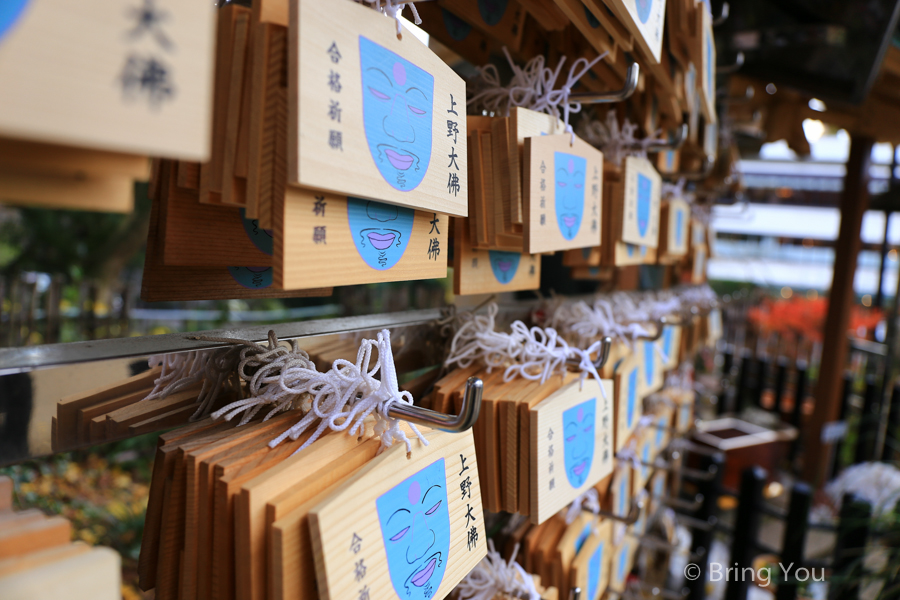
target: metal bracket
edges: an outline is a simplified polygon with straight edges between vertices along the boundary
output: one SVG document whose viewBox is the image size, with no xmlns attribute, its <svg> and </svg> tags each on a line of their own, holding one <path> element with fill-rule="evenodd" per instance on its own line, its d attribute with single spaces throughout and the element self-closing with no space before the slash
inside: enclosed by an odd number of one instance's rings
<svg viewBox="0 0 900 600">
<path fill-rule="evenodd" d="M 643 508 L 643 498 L 636 498 L 632 500 L 629 512 L 627 516 L 618 515 L 610 511 L 600 510 L 595 514 L 622 523 L 628 526 L 632 525 L 640 519 L 640 512 Z M 586 512 L 594 515 L 594 512 L 587 509 L 582 509 Z"/>
<path fill-rule="evenodd" d="M 652 143 L 647 146 L 647 152 L 658 152 L 670 150 L 675 150 L 681 147 L 688 136 L 689 130 L 687 123 L 682 123 L 680 127 L 676 129 L 674 135 L 664 142 L 661 141 Z"/>
<path fill-rule="evenodd" d="M 705 179 L 712 173 L 715 163 L 715 159 L 707 155 L 704 159 L 704 164 L 700 171 L 694 172 L 689 172 L 667 173 L 662 174 L 666 179 L 676 181 L 680 179 L 684 179 L 688 181 L 697 181 Z"/>
<path fill-rule="evenodd" d="M 597 360 L 593 361 L 593 365 L 596 370 L 602 369 L 608 360 L 611 351 L 612 339 L 608 336 L 602 338 Z M 576 358 L 569 358 L 566 362 L 567 366 L 576 368 L 580 366 L 580 361 Z"/>
<path fill-rule="evenodd" d="M 470 429 L 478 418 L 483 390 L 483 381 L 477 377 L 470 377 L 467 381 L 459 415 L 449 415 L 431 410 L 423 407 L 395 402 L 391 404 L 388 410 L 388 416 L 394 418 L 401 419 L 411 423 L 453 433 L 460 433 Z"/>
<path fill-rule="evenodd" d="M 745 62 L 745 56 L 743 52 L 738 52 L 737 54 L 735 63 L 731 65 L 723 66 L 716 66 L 716 74 L 730 74 L 735 72 L 741 68 Z"/>
<path fill-rule="evenodd" d="M 730 6 L 728 2 L 723 2 L 721 12 L 719 17 L 714 17 L 712 24 L 715 27 L 722 25 L 728 18 L 730 14 Z"/>
<path fill-rule="evenodd" d="M 631 97 L 637 87 L 640 71 L 638 63 L 632 60 L 628 67 L 623 88 L 619 90 L 611 92 L 587 92 L 569 93 L 569 103 L 591 104 L 614 103 L 624 101 Z"/>
</svg>

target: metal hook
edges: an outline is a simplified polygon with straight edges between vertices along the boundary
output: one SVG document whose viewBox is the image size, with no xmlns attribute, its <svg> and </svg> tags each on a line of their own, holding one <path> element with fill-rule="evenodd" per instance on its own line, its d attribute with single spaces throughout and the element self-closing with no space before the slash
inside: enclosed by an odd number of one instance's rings
<svg viewBox="0 0 900 600">
<path fill-rule="evenodd" d="M 662 173 L 666 179 L 676 181 L 680 179 L 684 179 L 687 181 L 696 181 L 705 179 L 711 174 L 715 164 L 715 159 L 710 156 L 705 156 L 703 165 L 700 171 L 694 172 Z"/>
<path fill-rule="evenodd" d="M 632 499 L 631 506 L 628 515 L 623 517 L 612 512 L 601 509 L 595 514 L 627 525 L 632 525 L 638 521 L 640 517 L 640 512 L 644 506 L 642 497 Z M 583 509 L 587 513 L 594 514 L 593 510 Z"/>
<path fill-rule="evenodd" d="M 416 425 L 420 425 L 453 433 L 460 433 L 470 429 L 478 418 L 483 390 L 483 382 L 480 378 L 472 376 L 468 379 L 459 415 L 449 415 L 418 406 L 395 402 L 390 405 L 387 412 L 389 417 L 403 420 Z"/>
<path fill-rule="evenodd" d="M 612 103 L 624 101 L 631 97 L 637 87 L 640 71 L 638 63 L 632 60 L 628 67 L 623 88 L 619 90 L 611 92 L 581 92 L 569 94 L 569 101 L 584 104 L 591 104 Z"/>
<path fill-rule="evenodd" d="M 594 368 L 598 371 L 604 367 L 609 357 L 611 349 L 612 343 L 611 337 L 607 336 L 602 338 L 597 360 L 593 362 Z M 575 358 L 569 358 L 566 362 L 567 366 L 578 367 L 581 363 L 579 359 Z"/>
<path fill-rule="evenodd" d="M 664 142 L 655 142 L 648 145 L 646 150 L 649 152 L 658 152 L 670 150 L 676 150 L 681 147 L 688 136 L 689 132 L 688 123 L 682 123 L 680 127 L 676 130 L 674 135 L 668 140 Z"/>
<path fill-rule="evenodd" d="M 638 587 L 645 592 L 650 592 L 650 595 L 654 597 L 661 597 L 665 600 L 682 600 L 688 596 L 689 592 L 689 588 L 682 588 L 681 592 L 675 592 L 641 581 L 633 582 L 630 585 Z M 692 563 L 697 561 L 694 559 L 701 558 L 698 556 L 690 556 Z M 673 546 L 671 550 L 675 550 L 677 547 Z"/>
<path fill-rule="evenodd" d="M 730 14 L 730 7 L 728 2 L 723 2 L 721 11 L 720 16 L 713 19 L 713 26 L 715 27 L 719 26 L 725 22 L 728 18 Z"/>
<path fill-rule="evenodd" d="M 689 512 L 695 512 L 699 509 L 703 502 L 704 498 L 703 494 L 697 493 L 693 501 L 690 501 L 675 497 L 668 497 L 664 496 L 660 498 L 661 502 L 668 507 Z"/>
<path fill-rule="evenodd" d="M 706 531 L 710 531 L 717 527 L 718 521 L 715 516 L 710 516 L 706 521 L 692 517 L 679 513 L 675 513 L 675 519 L 683 523 L 688 527 L 692 529 L 696 529 Z"/>
<path fill-rule="evenodd" d="M 581 594 L 581 588 L 579 587 L 575 587 L 570 591 L 569 600 L 580 600 Z"/>
<path fill-rule="evenodd" d="M 739 51 L 737 54 L 735 63 L 731 65 L 725 66 L 716 66 L 716 74 L 728 74 L 733 73 L 740 69 L 743 65 L 745 61 L 745 57 L 744 53 Z"/>
<path fill-rule="evenodd" d="M 654 342 L 658 340 L 662 337 L 664 331 L 664 327 L 666 323 L 662 319 L 658 319 L 653 322 L 656 326 L 656 330 L 654 335 L 650 336 L 636 336 L 634 341 L 647 341 Z"/>
<path fill-rule="evenodd" d="M 710 465 L 708 470 L 705 471 L 682 466 L 677 466 L 672 463 L 662 461 L 658 458 L 653 462 L 638 461 L 641 466 L 677 474 L 692 480 L 708 481 L 714 478 L 717 472 L 718 468 L 715 464 Z"/>
</svg>

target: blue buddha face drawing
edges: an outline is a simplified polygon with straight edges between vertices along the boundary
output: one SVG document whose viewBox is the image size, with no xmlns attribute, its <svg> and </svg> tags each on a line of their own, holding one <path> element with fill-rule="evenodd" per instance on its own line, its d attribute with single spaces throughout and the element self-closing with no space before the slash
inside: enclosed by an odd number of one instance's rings
<svg viewBox="0 0 900 600">
<path fill-rule="evenodd" d="M 626 502 L 628 491 L 628 484 L 629 482 L 627 477 L 622 477 L 620 481 L 617 502 L 618 502 L 617 513 L 622 516 L 627 516 L 628 511 Z"/>
<path fill-rule="evenodd" d="M 644 444 L 642 451 L 641 457 L 641 461 L 646 464 L 650 463 L 650 444 Z M 641 480 L 644 481 L 648 474 L 649 467 L 643 466 L 641 468 Z"/>
<path fill-rule="evenodd" d="M 707 31 L 704 35 L 705 39 L 706 61 L 706 92 L 707 96 L 711 96 L 714 83 L 714 59 L 713 55 L 714 49 L 712 37 Z"/>
<path fill-rule="evenodd" d="M 647 341 L 643 342 L 644 350 L 644 363 L 645 383 L 648 387 L 652 384 L 655 373 L 655 342 Z"/>
<path fill-rule="evenodd" d="M 9 31 L 22 14 L 29 0 L 6 0 L 0 3 L 0 40 Z"/>
<path fill-rule="evenodd" d="M 492 26 L 498 24 L 505 14 L 509 0 L 478 0 L 477 4 L 482 18 L 487 25 Z"/>
<path fill-rule="evenodd" d="M 646 24 L 649 19 L 653 3 L 653 0 L 636 0 L 636 6 L 639 19 L 642 24 Z"/>
<path fill-rule="evenodd" d="M 675 153 L 673 150 L 665 151 L 665 158 L 666 170 L 671 172 L 674 168 L 674 161 Z"/>
<path fill-rule="evenodd" d="M 270 287 L 273 281 L 272 267 L 227 267 L 229 273 L 236 282 L 242 286 L 249 289 L 262 289 Z"/>
<path fill-rule="evenodd" d="M 635 414 L 636 394 L 638 369 L 634 368 L 627 377 L 627 388 L 626 392 L 627 396 L 627 411 L 626 409 L 627 425 L 628 429 L 631 429 L 634 419 Z"/>
<path fill-rule="evenodd" d="M 514 278 L 518 268 L 521 257 L 521 253 L 512 252 L 489 250 L 489 256 L 492 272 L 499 283 L 503 284 L 507 284 Z"/>
<path fill-rule="evenodd" d="M 377 270 L 387 270 L 393 267 L 403 255 L 409 243 L 414 219 L 414 210 L 407 208 L 354 198 L 347 198 L 348 224 L 358 253 L 367 265 Z"/>
<path fill-rule="evenodd" d="M 401 191 L 412 191 L 421 183 L 429 166 L 432 147 L 433 101 L 434 77 L 414 64 L 360 35 L 359 40 L 362 78 L 364 130 L 371 154 L 380 173 L 391 186 Z"/>
<path fill-rule="evenodd" d="M 682 246 L 684 234 L 683 232 L 684 218 L 684 213 L 680 210 L 676 210 L 675 216 L 676 220 L 675 227 L 675 245 L 678 247 Z"/>
<path fill-rule="evenodd" d="M 649 225 L 651 204 L 652 182 L 648 177 L 642 174 L 638 174 L 637 181 L 637 209 L 638 231 L 642 238 L 646 235 Z"/>
<path fill-rule="evenodd" d="M 595 431 L 596 399 L 592 398 L 573 407 L 563 412 L 564 450 L 564 461 L 567 478 L 571 486 L 577 489 L 584 484 L 590 472 L 595 446 Z"/>
<path fill-rule="evenodd" d="M 240 215 L 245 232 L 257 249 L 268 255 L 272 255 L 273 251 L 273 233 L 271 229 L 264 229 L 260 227 L 258 220 L 245 219 L 245 213 L 244 209 L 240 209 Z"/>
<path fill-rule="evenodd" d="M 469 35 L 472 29 L 472 26 L 452 13 L 445 9 L 441 9 L 445 28 L 450 37 L 457 41 L 462 41 Z"/>
<path fill-rule="evenodd" d="M 599 581 L 603 566 L 602 561 L 604 550 L 605 542 L 601 542 L 591 556 L 588 565 L 588 587 L 586 600 L 597 600 L 600 592 L 599 587 Z"/>
<path fill-rule="evenodd" d="M 564 238 L 570 240 L 576 236 L 579 230 L 583 215 L 584 205 L 586 162 L 585 158 L 561 152 L 555 152 L 554 162 L 555 178 L 555 206 L 558 226 Z"/>
<path fill-rule="evenodd" d="M 444 458 L 441 458 L 382 495 L 375 501 L 392 584 L 395 591 L 401 599 L 418 600 L 430 600 L 439 588 L 447 565 L 450 540 L 450 528 Z"/>
<path fill-rule="evenodd" d="M 665 415 L 658 417 L 656 424 L 657 427 L 655 435 L 655 439 L 654 444 L 656 449 L 661 449 L 666 424 L 665 419 Z"/>
<path fill-rule="evenodd" d="M 656 478 L 653 484 L 653 497 L 660 498 L 664 495 L 665 479 L 664 477 L 656 477 Z"/>
</svg>

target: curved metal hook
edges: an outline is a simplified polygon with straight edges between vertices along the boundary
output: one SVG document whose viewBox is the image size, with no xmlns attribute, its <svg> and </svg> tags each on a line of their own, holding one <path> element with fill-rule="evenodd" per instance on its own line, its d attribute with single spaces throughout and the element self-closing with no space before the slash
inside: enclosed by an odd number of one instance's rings
<svg viewBox="0 0 900 600">
<path fill-rule="evenodd" d="M 712 23 L 714 27 L 720 26 L 722 24 L 727 20 L 730 14 L 730 7 L 728 2 L 724 2 L 722 6 L 721 12 L 719 17 L 714 18 Z"/>
<path fill-rule="evenodd" d="M 676 150 L 681 147 L 688 136 L 689 130 L 687 123 L 682 123 L 680 127 L 676 130 L 674 135 L 668 140 L 664 142 L 655 142 L 647 146 L 647 152 L 657 152 L 669 150 Z"/>
<path fill-rule="evenodd" d="M 654 342 L 658 340 L 662 337 L 664 330 L 666 324 L 662 318 L 657 320 L 653 322 L 656 326 L 656 331 L 654 335 L 650 336 L 637 336 L 633 339 L 636 341 L 649 341 Z"/>
<path fill-rule="evenodd" d="M 638 521 L 640 517 L 640 512 L 643 508 L 643 497 L 640 497 L 632 499 L 630 510 L 627 516 L 618 515 L 612 512 L 600 509 L 596 514 L 603 517 L 628 525 L 632 525 Z M 594 515 L 594 512 L 587 509 L 582 509 L 586 512 Z"/>
<path fill-rule="evenodd" d="M 684 179 L 687 181 L 696 181 L 706 179 L 712 172 L 715 165 L 715 158 L 708 156 L 704 156 L 704 163 L 700 171 L 696 172 L 663 173 L 660 175 L 669 180 L 676 181 L 680 179 Z"/>
<path fill-rule="evenodd" d="M 628 67 L 623 88 L 619 90 L 611 92 L 581 92 L 569 94 L 569 101 L 584 104 L 595 104 L 620 102 L 628 99 L 634 92 L 637 86 L 640 72 L 640 66 L 633 60 Z"/>
<path fill-rule="evenodd" d="M 410 423 L 453 433 L 461 433 L 472 427 L 478 417 L 483 391 L 483 381 L 477 377 L 470 377 L 467 381 L 461 408 L 459 415 L 449 415 L 431 410 L 423 407 L 395 402 L 391 404 L 388 410 L 388 417 L 404 420 Z"/>
<path fill-rule="evenodd" d="M 723 66 L 716 66 L 716 74 L 727 74 L 734 73 L 742 67 L 745 62 L 745 56 L 743 52 L 739 51 L 737 54 L 735 63 L 731 65 Z"/>
<path fill-rule="evenodd" d="M 597 360 L 593 361 L 594 368 L 598 371 L 603 368 L 608 360 L 610 353 L 612 344 L 612 340 L 608 335 L 607 337 L 602 338 Z M 580 366 L 580 361 L 576 358 L 570 358 L 566 361 L 567 366 L 576 367 Z"/>
</svg>

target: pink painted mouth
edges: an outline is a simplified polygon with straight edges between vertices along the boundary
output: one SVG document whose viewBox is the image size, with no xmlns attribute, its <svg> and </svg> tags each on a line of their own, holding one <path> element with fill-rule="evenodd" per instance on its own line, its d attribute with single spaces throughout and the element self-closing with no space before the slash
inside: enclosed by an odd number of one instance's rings
<svg viewBox="0 0 900 600">
<path fill-rule="evenodd" d="M 568 227 L 572 227 L 575 225 L 576 221 L 576 217 L 570 216 L 564 216 L 563 219 L 564 224 Z"/>
<path fill-rule="evenodd" d="M 370 232 L 367 236 L 373 246 L 378 250 L 385 250 L 391 246 L 396 238 L 396 234 L 385 234 L 374 232 Z"/>
<path fill-rule="evenodd" d="M 639 219 L 639 225 L 641 229 L 646 229 L 648 223 L 647 219 Z"/>
<path fill-rule="evenodd" d="M 500 270 L 504 272 L 509 271 L 512 265 L 511 261 L 509 261 L 499 260 L 498 262 L 497 260 L 497 265 Z"/>
<path fill-rule="evenodd" d="M 435 569 L 437 558 L 432 558 L 426 566 L 414 575 L 411 581 L 416 587 L 422 587 L 431 577 Z"/>
<path fill-rule="evenodd" d="M 583 461 L 574 467 L 573 466 L 573 471 L 575 475 L 580 477 L 583 473 L 585 470 L 587 465 L 587 461 Z"/>
<path fill-rule="evenodd" d="M 386 149 L 385 153 L 391 164 L 399 170 L 407 170 L 413 164 L 413 157 L 408 155 L 399 153 L 391 149 Z"/>
</svg>

